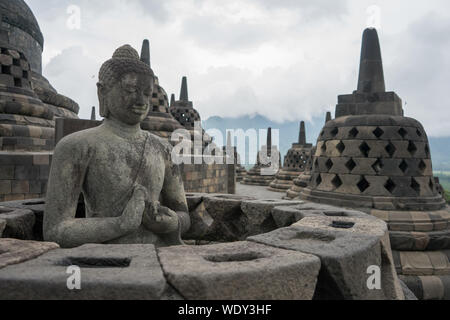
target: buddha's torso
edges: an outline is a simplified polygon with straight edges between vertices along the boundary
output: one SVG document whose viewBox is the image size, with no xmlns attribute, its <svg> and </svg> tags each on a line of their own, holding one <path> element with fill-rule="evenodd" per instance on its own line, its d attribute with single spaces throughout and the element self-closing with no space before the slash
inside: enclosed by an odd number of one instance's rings
<svg viewBox="0 0 450 320">
<path fill-rule="evenodd" d="M 164 183 L 165 169 L 165 149 L 157 138 L 146 132 L 133 139 L 127 139 L 114 134 L 108 127 L 100 126 L 92 131 L 95 143 L 88 142 L 88 148 L 87 167 L 83 187 L 83 193 L 86 204 L 86 214 L 88 218 L 117 217 L 121 215 L 131 195 L 133 189 L 136 184 L 140 184 L 146 188 L 149 196 L 148 201 L 159 201 L 160 194 Z"/>
</svg>

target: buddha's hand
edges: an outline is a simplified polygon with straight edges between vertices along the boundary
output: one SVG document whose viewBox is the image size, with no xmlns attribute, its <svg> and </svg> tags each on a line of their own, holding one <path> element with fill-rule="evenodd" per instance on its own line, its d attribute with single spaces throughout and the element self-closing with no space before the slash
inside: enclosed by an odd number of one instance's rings
<svg viewBox="0 0 450 320">
<path fill-rule="evenodd" d="M 172 233 L 177 231 L 179 227 L 179 219 L 177 213 L 173 211 L 166 207 L 161 206 L 160 202 L 153 202 L 149 204 L 148 208 L 145 213 L 143 219 L 143 223 L 146 228 L 156 234 L 165 234 Z"/>
<path fill-rule="evenodd" d="M 132 196 L 125 209 L 121 217 L 119 217 L 119 224 L 120 228 L 123 232 L 128 233 L 132 232 L 136 230 L 141 226 L 146 205 L 147 192 L 145 188 L 137 184 L 134 189 Z"/>
</svg>

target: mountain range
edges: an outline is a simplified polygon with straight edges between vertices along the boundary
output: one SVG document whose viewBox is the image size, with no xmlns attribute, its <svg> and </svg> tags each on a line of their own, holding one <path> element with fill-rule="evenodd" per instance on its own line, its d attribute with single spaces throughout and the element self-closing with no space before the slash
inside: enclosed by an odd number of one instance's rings
<svg viewBox="0 0 450 320">
<path fill-rule="evenodd" d="M 283 159 L 292 145 L 298 141 L 300 122 L 285 122 L 280 124 L 260 115 L 257 114 L 252 116 L 245 116 L 237 118 L 233 118 L 211 117 L 203 122 L 203 129 L 208 130 L 215 129 L 221 132 L 225 140 L 226 134 L 227 130 L 235 130 L 242 129 L 244 132 L 250 129 L 265 130 L 270 127 L 274 130 L 279 129 L 279 147 Z M 450 137 L 429 137 L 431 152 L 432 152 L 433 166 L 435 171 L 450 171 Z M 306 122 L 306 130 L 307 142 L 315 145 L 318 137 L 325 123 L 325 116 L 323 119 L 315 118 Z M 247 155 L 245 163 L 247 167 L 251 166 L 256 161 L 256 153 L 251 153 L 247 140 L 246 147 L 246 153 Z M 257 149 L 266 144 L 266 136 L 260 137 L 260 144 Z M 220 141 L 216 142 L 220 147 Z M 226 140 L 222 143 L 226 145 Z"/>
</svg>

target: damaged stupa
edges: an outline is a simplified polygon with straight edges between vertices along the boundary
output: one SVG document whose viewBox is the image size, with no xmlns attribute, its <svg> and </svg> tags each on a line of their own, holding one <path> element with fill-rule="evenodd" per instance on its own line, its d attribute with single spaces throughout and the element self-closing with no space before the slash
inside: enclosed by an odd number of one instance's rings
<svg viewBox="0 0 450 320">
<path fill-rule="evenodd" d="M 297 178 L 301 172 L 304 172 L 307 168 L 308 161 L 311 156 L 311 150 L 313 147 L 313 145 L 306 142 L 306 134 L 305 123 L 303 120 L 300 124 L 300 130 L 298 143 L 294 143 L 291 148 L 288 152 L 284 160 L 284 165 L 282 169 L 277 173 L 275 180 L 270 183 L 269 190 L 277 192 L 285 192 L 290 189 L 293 185 L 293 180 Z"/>
<path fill-rule="evenodd" d="M 42 55 L 44 39 L 37 21 L 29 7 L 21 0 L 0 0 L 0 113 L 0 201 L 21 200 L 42 197 L 45 193 L 50 165 L 51 153 L 54 147 L 55 123 L 55 118 L 78 118 L 79 106 L 72 100 L 59 94 L 42 75 Z"/>
<path fill-rule="evenodd" d="M 344 207 L 358 208 L 387 222 L 390 230 L 390 236 L 398 273 L 419 299 L 437 299 L 450 298 L 450 268 L 445 250 L 450 249 L 450 231 L 449 227 L 450 213 L 445 201 L 438 191 L 433 174 L 430 148 L 426 132 L 418 121 L 404 116 L 401 99 L 393 92 L 386 92 L 380 46 L 376 29 L 366 29 L 363 38 L 358 88 L 353 94 L 339 96 L 336 111 L 336 119 L 328 122 L 321 133 L 318 141 L 311 181 L 308 187 L 302 191 L 301 199 Z"/>
<path fill-rule="evenodd" d="M 272 129 L 268 128 L 267 141 L 266 145 L 262 146 L 261 150 L 258 152 L 256 164 L 246 175 L 241 183 L 245 185 L 269 186 L 271 182 L 275 179 L 276 174 L 281 167 L 281 155 L 277 146 L 272 145 Z"/>
<path fill-rule="evenodd" d="M 171 134 L 175 131 L 184 127 L 170 114 L 168 96 L 165 90 L 160 86 L 158 77 L 155 75 L 154 82 L 154 89 L 151 101 L 151 109 L 146 119 L 142 122 L 141 126 L 143 130 L 148 130 L 162 138 L 170 140 Z M 141 54 L 141 61 L 145 63 L 151 67 L 150 48 L 149 40 L 145 39 L 143 42 Z"/>
</svg>

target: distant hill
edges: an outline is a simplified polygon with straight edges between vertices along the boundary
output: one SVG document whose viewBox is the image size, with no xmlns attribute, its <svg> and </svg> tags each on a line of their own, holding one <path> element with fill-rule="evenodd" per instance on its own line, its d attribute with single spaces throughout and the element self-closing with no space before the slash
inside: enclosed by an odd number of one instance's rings
<svg viewBox="0 0 450 320">
<path fill-rule="evenodd" d="M 271 128 L 280 130 L 280 149 L 283 159 L 294 142 L 298 142 L 299 128 L 300 122 L 296 121 L 294 122 L 276 123 L 260 115 L 247 116 L 236 118 L 230 118 L 212 117 L 202 122 L 205 130 L 216 129 L 220 131 L 226 138 L 226 130 L 232 130 L 241 129 L 245 131 L 252 128 L 257 130 Z M 438 138 L 430 137 L 430 145 L 432 154 L 434 170 L 445 171 L 450 171 L 450 137 Z M 326 119 L 324 117 L 321 119 L 315 118 L 311 121 L 306 123 L 307 142 L 315 144 Z M 247 159 L 246 163 L 249 163 L 249 159 L 254 162 L 256 158 L 256 154 L 248 155 L 249 150 L 247 145 Z M 263 137 L 263 144 L 265 144 L 266 139 Z"/>
</svg>

